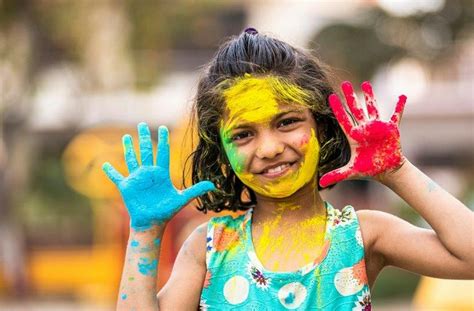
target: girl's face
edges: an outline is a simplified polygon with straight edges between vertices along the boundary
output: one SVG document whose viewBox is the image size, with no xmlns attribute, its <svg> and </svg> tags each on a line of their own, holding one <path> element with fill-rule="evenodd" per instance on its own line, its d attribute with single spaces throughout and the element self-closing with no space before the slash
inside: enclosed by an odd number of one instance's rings
<svg viewBox="0 0 474 311">
<path fill-rule="evenodd" d="M 319 156 L 319 143 L 316 137 L 316 125 L 313 117 L 307 105 L 301 100 L 302 90 L 296 86 L 281 83 L 274 77 L 254 78 L 247 76 L 224 92 L 226 103 L 226 113 L 221 123 L 220 135 L 228 158 L 233 170 L 242 182 L 257 193 L 268 197 L 277 198 L 288 197 L 307 184 L 311 182 L 316 186 L 316 175 Z M 283 96 L 286 102 L 292 99 L 290 103 L 283 103 L 278 99 Z"/>
</svg>

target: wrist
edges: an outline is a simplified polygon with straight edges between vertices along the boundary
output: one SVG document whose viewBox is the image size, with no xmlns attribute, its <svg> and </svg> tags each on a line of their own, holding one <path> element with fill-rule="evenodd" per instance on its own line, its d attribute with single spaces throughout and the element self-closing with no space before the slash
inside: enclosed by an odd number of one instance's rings
<svg viewBox="0 0 474 311">
<path fill-rule="evenodd" d="M 161 223 L 163 224 L 157 224 L 151 225 L 144 227 L 140 227 L 130 224 L 130 235 L 141 236 L 145 237 L 146 236 L 161 237 L 164 233 L 165 227 L 166 229 L 166 223 Z"/>
<path fill-rule="evenodd" d="M 395 168 L 390 170 L 388 170 L 376 176 L 375 179 L 376 180 L 382 184 L 389 187 L 401 177 L 411 165 L 411 163 L 404 157 L 402 157 L 402 158 L 399 165 Z"/>
</svg>

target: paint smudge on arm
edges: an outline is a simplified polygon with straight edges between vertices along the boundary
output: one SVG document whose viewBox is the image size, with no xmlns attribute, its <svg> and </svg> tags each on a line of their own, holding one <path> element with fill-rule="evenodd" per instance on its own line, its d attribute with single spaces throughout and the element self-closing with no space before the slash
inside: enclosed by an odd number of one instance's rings
<svg viewBox="0 0 474 311">
<path fill-rule="evenodd" d="M 434 181 L 430 179 L 430 180 L 427 181 L 427 187 L 429 193 L 433 192 L 437 190 L 438 186 Z"/>
<path fill-rule="evenodd" d="M 140 258 L 138 264 L 138 270 L 142 275 L 155 277 L 157 275 L 157 271 L 158 261 L 157 259 L 150 260 L 149 258 Z"/>
<path fill-rule="evenodd" d="M 126 300 L 127 298 L 127 294 L 122 294 L 121 297 L 122 300 Z"/>
</svg>

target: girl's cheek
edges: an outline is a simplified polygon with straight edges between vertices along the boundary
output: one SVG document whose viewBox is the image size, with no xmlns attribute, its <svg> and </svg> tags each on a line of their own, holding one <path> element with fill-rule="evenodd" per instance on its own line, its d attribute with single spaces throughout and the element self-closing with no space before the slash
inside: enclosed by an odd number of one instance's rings
<svg viewBox="0 0 474 311">
<path fill-rule="evenodd" d="M 234 143 L 224 143 L 224 148 L 228 159 L 230 164 L 231 164 L 233 170 L 238 174 L 242 172 L 244 170 L 245 166 L 245 162 L 246 158 L 244 154 L 239 152 L 238 148 L 236 147 Z"/>
<path fill-rule="evenodd" d="M 307 150 L 307 146 L 310 138 L 308 134 L 304 134 L 299 138 L 298 142 L 298 146 L 301 151 L 305 151 Z"/>
<path fill-rule="evenodd" d="M 306 160 L 310 160 L 311 157 L 311 161 L 317 161 L 316 164 L 317 164 L 319 157 L 319 153 L 320 149 L 319 142 L 316 137 L 315 132 L 316 131 L 312 130 L 311 135 L 305 134 L 303 134 L 300 138 L 298 142 L 298 147 L 301 153 L 304 154 Z"/>
</svg>

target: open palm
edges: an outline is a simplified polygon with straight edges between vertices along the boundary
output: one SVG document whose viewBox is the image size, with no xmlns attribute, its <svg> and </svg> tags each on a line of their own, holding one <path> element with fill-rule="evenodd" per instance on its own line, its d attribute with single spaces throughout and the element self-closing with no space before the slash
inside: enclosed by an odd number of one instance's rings
<svg viewBox="0 0 474 311">
<path fill-rule="evenodd" d="M 150 131 L 146 123 L 140 123 L 138 127 L 141 164 L 139 165 L 133 146 L 131 135 L 124 135 L 123 140 L 125 159 L 130 175 L 126 177 L 122 176 L 110 163 L 104 163 L 103 170 L 119 189 L 131 219 L 131 226 L 137 230 L 144 230 L 149 228 L 153 225 L 161 225 L 168 221 L 189 201 L 215 188 L 212 182 L 208 181 L 201 182 L 183 191 L 177 190 L 172 184 L 169 171 L 169 136 L 167 128 L 162 125 L 159 129 L 159 139 L 156 166 L 153 162 L 153 151 Z"/>
<path fill-rule="evenodd" d="M 346 100 L 348 110 L 346 110 L 336 94 L 331 94 L 329 98 L 329 103 L 348 140 L 351 150 L 351 157 L 349 162 L 345 166 L 329 172 L 321 177 L 320 182 L 321 187 L 325 187 L 343 180 L 366 177 L 370 176 L 375 177 L 378 175 L 397 168 L 403 163 L 403 156 L 401 151 L 399 125 L 401 117 L 406 101 L 406 96 L 402 95 L 400 96 L 394 113 L 389 121 L 385 121 L 380 119 L 376 103 L 370 83 L 365 81 L 362 85 L 363 93 L 364 91 L 367 114 L 355 96 L 352 86 L 349 82 L 343 82 L 342 87 Z"/>
</svg>

